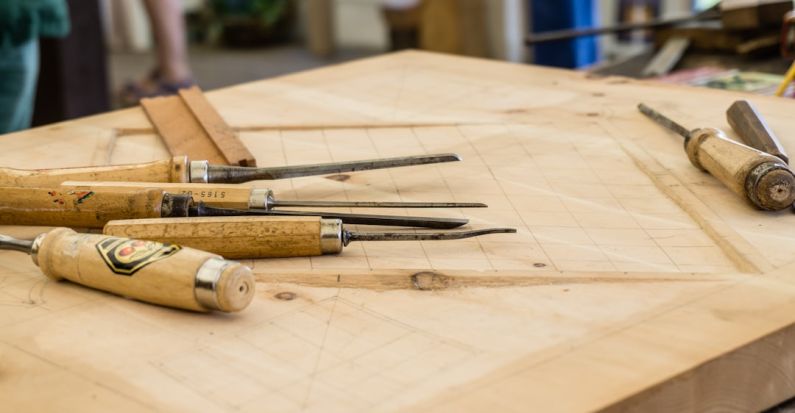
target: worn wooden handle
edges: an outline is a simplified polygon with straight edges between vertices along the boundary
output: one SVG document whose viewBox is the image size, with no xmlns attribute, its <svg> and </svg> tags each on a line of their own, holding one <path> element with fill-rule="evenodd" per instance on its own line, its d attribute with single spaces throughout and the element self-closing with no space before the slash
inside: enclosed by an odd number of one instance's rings
<svg viewBox="0 0 795 413">
<path fill-rule="evenodd" d="M 258 207 L 258 203 L 267 203 L 266 198 L 270 190 L 256 190 L 242 185 L 232 184 L 169 183 L 135 182 L 93 182 L 67 181 L 61 184 L 61 189 L 102 192 L 113 191 L 121 192 L 125 191 L 132 192 L 149 189 L 157 189 L 167 193 L 184 194 L 191 195 L 195 202 L 203 202 L 208 205 L 229 208 L 247 209 L 251 207 Z"/>
<path fill-rule="evenodd" d="M 340 252 L 342 248 L 342 228 L 339 220 L 327 220 L 316 217 L 196 217 L 138 220 L 112 221 L 105 226 L 104 233 L 110 235 L 174 243 L 215 253 L 232 259 L 313 256 Z"/>
<path fill-rule="evenodd" d="M 54 188 L 66 181 L 132 181 L 155 182 L 189 182 L 188 159 L 184 156 L 178 156 L 171 159 L 140 164 L 52 169 L 25 170 L 6 168 L 0 168 L 0 186 L 13 187 L 25 187 Z"/>
<path fill-rule="evenodd" d="M 689 158 L 694 165 L 710 173 L 737 194 L 747 197 L 758 208 L 766 210 L 779 210 L 790 207 L 795 199 L 795 176 L 781 160 L 775 157 L 731 140 L 720 129 L 704 128 L 692 132 L 686 143 L 686 150 Z"/>
<path fill-rule="evenodd" d="M 779 140 L 769 127 L 756 109 L 749 101 L 743 100 L 738 100 L 732 104 L 726 113 L 728 122 L 732 128 L 737 134 L 747 145 L 751 147 L 780 158 L 784 163 L 788 163 L 788 156 L 785 151 Z"/>
<path fill-rule="evenodd" d="M 113 237 L 95 234 L 79 234 L 67 228 L 58 228 L 37 238 L 33 256 L 36 263 L 47 276 L 54 279 L 64 279 L 93 288 L 155 304 L 196 311 L 217 311 L 231 312 L 243 310 L 252 300 L 255 289 L 255 282 L 249 268 L 233 261 L 227 261 L 214 254 L 175 245 Z"/>
<path fill-rule="evenodd" d="M 157 190 L 146 190 L 134 192 L 101 192 L 36 188 L 7 188 L 0 188 L 0 225 L 58 226 L 88 228 L 101 228 L 109 221 L 119 219 L 151 218 L 160 217 L 163 193 Z"/>
</svg>

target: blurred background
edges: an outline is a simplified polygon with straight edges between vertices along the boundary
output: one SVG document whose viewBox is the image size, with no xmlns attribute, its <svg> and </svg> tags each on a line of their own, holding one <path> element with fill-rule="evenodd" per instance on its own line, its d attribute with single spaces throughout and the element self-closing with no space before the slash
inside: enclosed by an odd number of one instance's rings
<svg viewBox="0 0 795 413">
<path fill-rule="evenodd" d="M 768 0 L 664 0 L 52 0 L 67 2 L 71 26 L 67 37 L 40 38 L 40 73 L 33 122 L 34 126 L 133 105 L 142 97 L 172 93 L 179 88 L 195 84 L 208 90 L 404 49 L 418 49 L 589 71 L 597 75 L 621 75 L 675 83 L 740 90 L 761 94 L 773 94 L 793 60 L 788 48 L 792 40 L 787 12 L 792 10 L 792 1 Z"/>
</svg>

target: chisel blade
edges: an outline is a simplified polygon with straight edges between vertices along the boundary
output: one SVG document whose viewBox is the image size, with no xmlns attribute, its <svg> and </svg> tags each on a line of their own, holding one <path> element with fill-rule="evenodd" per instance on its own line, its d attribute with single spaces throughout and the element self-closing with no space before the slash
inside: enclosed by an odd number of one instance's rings
<svg viewBox="0 0 795 413">
<path fill-rule="evenodd" d="M 260 180 L 271 180 L 310 176 L 322 175 L 390 168 L 412 166 L 461 161 L 461 157 L 456 154 L 449 153 L 443 154 L 412 156 L 355 161 L 276 167 L 257 168 L 215 165 L 208 165 L 207 177 L 208 183 L 239 183 Z"/>
</svg>

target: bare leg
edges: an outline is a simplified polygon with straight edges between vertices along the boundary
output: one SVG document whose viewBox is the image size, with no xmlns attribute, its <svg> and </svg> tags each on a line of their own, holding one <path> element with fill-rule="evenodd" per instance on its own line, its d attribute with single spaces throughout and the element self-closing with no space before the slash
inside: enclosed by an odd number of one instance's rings
<svg viewBox="0 0 795 413">
<path fill-rule="evenodd" d="M 191 80 L 193 76 L 188 61 L 185 24 L 182 12 L 182 5 L 180 0 L 145 0 L 145 2 L 157 46 L 157 57 L 160 80 L 167 83 L 183 83 Z"/>
</svg>

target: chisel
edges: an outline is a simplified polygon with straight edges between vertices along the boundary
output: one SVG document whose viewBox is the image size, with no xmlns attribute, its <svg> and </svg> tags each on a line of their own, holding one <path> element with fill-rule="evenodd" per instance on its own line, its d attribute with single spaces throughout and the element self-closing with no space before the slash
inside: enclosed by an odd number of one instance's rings
<svg viewBox="0 0 795 413">
<path fill-rule="evenodd" d="M 0 186 L 33 187 L 56 187 L 66 181 L 112 181 L 198 183 L 239 183 L 258 180 L 270 180 L 371 170 L 459 161 L 462 159 L 456 154 L 436 154 L 415 156 L 291 166 L 258 168 L 221 165 L 211 165 L 206 161 L 189 161 L 186 156 L 178 156 L 168 160 L 139 164 L 51 169 L 26 170 L 7 168 L 0 168 Z"/>
<path fill-rule="evenodd" d="M 207 205 L 230 208 L 259 209 L 269 210 L 279 207 L 298 207 L 397 208 L 483 208 L 488 206 L 482 203 L 462 202 L 389 202 L 367 201 L 320 201 L 286 200 L 276 199 L 272 190 L 268 189 L 258 189 L 236 184 L 209 184 L 173 183 L 117 182 L 85 182 L 67 181 L 60 185 L 63 190 L 86 191 L 98 192 L 102 191 L 133 192 L 149 189 L 155 189 L 174 194 L 186 194 L 192 196 L 195 202 L 203 202 Z"/>
<path fill-rule="evenodd" d="M 420 227 L 447 229 L 458 227 L 467 223 L 467 219 L 404 216 L 354 214 L 327 212 L 279 210 L 236 209 L 212 207 L 201 203 L 195 203 L 190 195 L 170 194 L 154 189 L 131 192 L 127 191 L 56 190 L 37 188 L 0 188 L 0 225 L 62 226 L 84 228 L 101 228 L 110 220 L 178 217 L 229 216 L 261 215 L 270 216 L 318 216 L 330 219 L 339 219 L 349 224 Z"/>
<path fill-rule="evenodd" d="M 495 228 L 467 231 L 427 232 L 360 232 L 348 231 L 339 219 L 325 219 L 318 217 L 209 217 L 205 218 L 177 218 L 110 221 L 102 231 L 107 235 L 130 237 L 179 244 L 219 254 L 227 258 L 242 259 L 312 256 L 340 253 L 351 241 L 398 241 L 453 240 L 498 233 L 516 233 L 514 228 Z"/>
<path fill-rule="evenodd" d="M 781 159 L 784 163 L 788 164 L 788 156 L 785 151 L 779 140 L 753 105 L 748 100 L 739 100 L 734 102 L 726 112 L 727 119 L 732 128 L 743 141 L 749 146 L 777 157 Z"/>
<path fill-rule="evenodd" d="M 701 128 L 689 131 L 681 125 L 643 104 L 637 107 L 645 115 L 666 128 L 684 137 L 684 145 L 688 158 L 694 166 L 711 174 L 738 195 L 746 197 L 753 205 L 763 210 L 779 210 L 790 207 L 795 199 L 793 188 L 795 184 L 795 175 L 779 158 L 731 140 L 720 130 L 713 128 Z"/>
<path fill-rule="evenodd" d="M 94 234 L 79 234 L 68 228 L 56 228 L 29 241 L 19 240 L 0 234 L 0 250 L 12 250 L 29 253 L 35 263 L 46 276 L 54 280 L 65 279 L 81 285 L 146 302 L 171 307 L 196 311 L 211 311 L 234 312 L 244 309 L 252 300 L 255 290 L 255 282 L 250 268 L 233 261 L 228 261 L 217 255 L 202 251 L 177 245 Z"/>
</svg>

